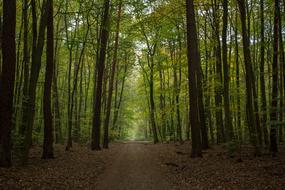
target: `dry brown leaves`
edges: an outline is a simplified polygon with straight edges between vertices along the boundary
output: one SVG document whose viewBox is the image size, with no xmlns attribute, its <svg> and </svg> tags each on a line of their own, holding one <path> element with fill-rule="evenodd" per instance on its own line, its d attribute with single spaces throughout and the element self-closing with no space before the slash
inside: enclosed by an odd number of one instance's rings
<svg viewBox="0 0 285 190">
<path fill-rule="evenodd" d="M 276 157 L 272 157 L 268 155 L 260 157 L 254 157 L 250 149 L 244 148 L 241 156 L 242 161 L 237 157 L 229 157 L 226 151 L 220 147 L 215 147 L 203 152 L 203 158 L 198 158 L 194 159 L 190 158 L 191 145 L 188 142 L 182 145 L 172 144 L 162 145 L 168 147 L 161 150 L 165 150 L 161 154 L 161 163 L 163 168 L 168 172 L 168 176 L 177 189 L 238 189 L 236 190 L 245 189 L 255 189 L 259 190 L 264 189 L 285 189 L 285 155 L 284 150 Z M 168 163 L 174 163 L 171 165 Z"/>
<path fill-rule="evenodd" d="M 55 154 L 56 158 L 51 160 L 41 160 L 41 147 L 34 147 L 31 152 L 30 161 L 27 166 L 15 166 L 9 169 L 0 169 L 0 189 L 65 189 L 94 189 L 98 175 L 100 175 L 103 171 L 108 158 L 111 158 L 111 152 L 107 150 L 98 152 L 94 152 L 83 146 L 75 145 L 71 151 L 67 152 L 64 150 L 64 146 L 55 146 Z"/>
</svg>

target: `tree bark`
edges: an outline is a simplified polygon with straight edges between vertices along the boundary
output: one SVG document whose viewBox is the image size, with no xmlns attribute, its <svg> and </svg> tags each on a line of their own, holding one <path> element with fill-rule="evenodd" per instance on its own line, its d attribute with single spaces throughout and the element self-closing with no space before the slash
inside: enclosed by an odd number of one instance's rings
<svg viewBox="0 0 285 190">
<path fill-rule="evenodd" d="M 255 154 L 260 154 L 259 145 L 257 138 L 257 126 L 258 128 L 257 119 L 258 121 L 257 116 L 258 113 L 254 113 L 256 109 L 254 101 L 255 93 L 254 94 L 255 89 L 254 74 L 253 74 L 251 58 L 250 47 L 250 42 L 247 29 L 246 22 L 246 14 L 245 1 L 243 0 L 237 0 L 239 6 L 241 25 L 242 23 L 242 39 L 244 48 L 243 49 L 244 56 L 244 60 L 246 72 L 246 91 L 247 103 L 246 101 L 247 109 L 247 122 L 249 129 L 251 142 L 255 148 Z"/>
<path fill-rule="evenodd" d="M 39 76 L 41 66 L 42 54 L 43 52 L 45 31 L 47 22 L 46 23 L 47 16 L 45 8 L 47 3 L 43 0 L 40 22 L 39 26 L 39 30 L 37 33 L 37 23 L 36 8 L 36 4 L 35 0 L 32 0 L 31 3 L 32 8 L 33 36 L 32 62 L 29 81 L 29 84 L 27 101 L 23 102 L 23 106 L 22 127 L 25 132 L 22 161 L 24 165 L 28 160 L 29 150 L 32 143 L 32 134 L 34 121 L 35 111 L 36 91 L 37 83 Z"/>
<path fill-rule="evenodd" d="M 52 83 L 53 91 L 53 101 L 54 117 L 55 143 L 58 144 L 63 144 L 63 138 L 61 126 L 61 119 L 59 103 L 58 84 L 58 60 L 57 62 L 58 56 L 58 49 L 59 43 L 58 45 L 58 40 L 56 40 L 54 54 L 54 68 L 53 73 L 54 71 L 53 78 L 53 85 Z M 59 28 L 60 20 L 57 24 L 57 31 L 56 33 L 58 37 L 59 32 Z"/>
<path fill-rule="evenodd" d="M 109 15 L 110 1 L 108 0 L 104 0 L 104 14 L 101 25 L 100 44 L 100 53 L 98 62 L 97 67 L 97 82 L 95 94 L 95 101 L 93 115 L 92 139 L 91 145 L 91 149 L 94 150 L 99 150 L 101 149 L 100 144 L 100 135 L 101 115 L 101 102 L 102 90 L 103 74 L 105 65 L 106 53 L 107 45 L 109 34 Z"/>
<path fill-rule="evenodd" d="M 118 13 L 116 29 L 115 43 L 113 60 L 112 63 L 111 74 L 109 83 L 108 96 L 107 103 L 106 114 L 104 124 L 104 135 L 103 148 L 108 148 L 109 140 L 109 129 L 110 117 L 112 101 L 113 90 L 115 73 L 116 71 L 117 59 L 119 43 L 119 38 L 120 26 L 122 7 L 122 0 L 120 0 L 118 7 Z"/>
<path fill-rule="evenodd" d="M 223 62 L 224 80 L 223 79 L 224 87 L 224 107 L 225 119 L 226 139 L 227 141 L 231 141 L 233 139 L 234 135 L 233 131 L 232 118 L 230 107 L 229 87 L 230 78 L 229 77 L 229 70 L 227 54 L 227 44 L 228 16 L 228 0 L 223 0 L 223 21 L 222 40 L 222 58 Z"/>
<path fill-rule="evenodd" d="M 265 72 L 264 73 L 265 57 L 265 45 L 264 20 L 264 0 L 261 0 L 260 2 L 261 22 L 261 26 L 260 24 L 261 30 L 261 38 L 260 57 L 260 73 L 261 97 L 262 107 L 261 105 L 262 119 L 262 125 L 264 138 L 264 142 L 267 147 L 269 143 L 268 141 L 268 137 L 267 120 L 267 104 L 266 95 L 265 80 L 264 76 Z"/>
<path fill-rule="evenodd" d="M 220 31 L 218 13 L 217 11 L 219 10 L 216 0 L 214 0 L 213 7 L 213 16 L 214 20 L 213 21 L 214 26 L 215 44 L 216 42 L 215 49 L 215 57 L 216 75 L 215 80 L 216 78 L 215 85 L 215 94 L 216 118 L 217 138 L 217 144 L 225 142 L 225 134 L 223 120 L 223 115 L 222 96 L 223 92 L 222 79 L 222 56 L 221 58 L 222 51 L 220 41 Z"/>
<path fill-rule="evenodd" d="M 236 94 L 237 110 L 237 114 L 236 118 L 237 122 L 236 126 L 238 131 L 239 141 L 240 142 L 242 142 L 243 137 L 242 136 L 241 119 L 241 107 L 240 90 L 240 66 L 239 55 L 238 38 L 238 29 L 239 28 L 235 27 L 235 62 L 236 70 L 235 74 L 236 84 Z M 235 24 L 236 22 L 236 26 L 238 22 L 238 17 L 236 13 Z"/>
<path fill-rule="evenodd" d="M 187 51 L 188 63 L 188 69 L 189 91 L 189 101 L 190 109 L 189 114 L 191 125 L 192 148 L 192 152 L 191 157 L 202 157 L 202 153 L 201 138 L 200 130 L 201 128 L 199 118 L 199 105 L 198 107 L 199 102 L 198 98 L 199 94 L 199 89 L 198 85 L 201 84 L 197 81 L 198 79 L 198 75 L 202 73 L 199 72 L 200 64 L 200 56 L 198 46 L 197 32 L 195 22 L 195 16 L 194 5 L 193 0 L 186 0 L 186 7 L 187 29 L 187 45 L 188 53 Z"/>
<path fill-rule="evenodd" d="M 119 112 L 120 110 L 123 97 L 123 93 L 124 93 L 126 77 L 128 69 L 128 64 L 127 62 L 124 66 L 124 70 L 122 82 L 120 91 L 118 99 L 119 99 L 118 102 L 116 100 L 115 103 L 114 111 L 113 116 L 114 114 L 113 119 L 113 129 L 114 129 L 118 128 L 116 127 L 119 115 Z M 127 61 L 127 56 L 126 54 L 126 63 Z M 117 79 L 118 81 L 118 78 Z"/>
<path fill-rule="evenodd" d="M 277 138 L 277 128 L 276 123 L 278 120 L 277 110 L 278 106 L 278 44 L 279 46 L 278 39 L 279 28 L 278 30 L 279 24 L 279 19 L 278 14 L 280 10 L 279 4 L 279 0 L 275 0 L 274 2 L 275 6 L 274 13 L 274 34 L 273 39 L 274 37 L 273 46 L 273 52 L 272 73 L 272 92 L 271 109 L 270 118 L 271 122 L 270 131 L 270 150 L 274 155 L 277 151 L 278 153 Z"/>
<path fill-rule="evenodd" d="M 4 37 L 2 41 L 2 71 L 0 81 L 0 167 L 10 167 L 12 163 L 11 160 L 11 135 L 12 123 L 13 105 L 14 85 L 15 79 L 16 57 L 15 31 L 16 25 L 16 0 L 3 0 L 3 25 L 6 27 L 3 27 L 2 36 Z"/>
<path fill-rule="evenodd" d="M 53 0 L 48 0 L 47 3 L 47 46 L 46 53 L 47 57 L 46 62 L 46 71 L 45 75 L 44 92 L 44 103 L 43 107 L 44 111 L 44 134 L 43 153 L 42 157 L 43 159 L 47 159 L 54 158 L 53 147 L 53 122 L 52 118 L 51 99 L 52 80 L 54 71 L 53 72 L 54 66 L 54 36 L 53 31 L 54 33 L 53 20 Z"/>
</svg>

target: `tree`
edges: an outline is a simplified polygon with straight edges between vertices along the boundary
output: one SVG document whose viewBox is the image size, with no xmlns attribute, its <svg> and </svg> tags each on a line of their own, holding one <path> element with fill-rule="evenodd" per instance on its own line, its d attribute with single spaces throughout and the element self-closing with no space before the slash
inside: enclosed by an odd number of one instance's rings
<svg viewBox="0 0 285 190">
<path fill-rule="evenodd" d="M 43 105 L 44 111 L 44 134 L 43 153 L 42 158 L 45 159 L 53 158 L 54 157 L 53 150 L 53 121 L 52 117 L 51 100 L 51 96 L 52 82 L 54 70 L 54 37 L 53 16 L 53 0 L 48 0 L 47 3 L 47 48 L 46 53 L 47 57 L 46 62 L 46 71 L 45 75 L 44 94 L 44 107 Z"/>
<path fill-rule="evenodd" d="M 222 58 L 223 62 L 224 80 L 223 79 L 224 87 L 224 104 L 225 122 L 226 136 L 226 140 L 232 140 L 232 139 L 234 136 L 233 132 L 232 119 L 230 107 L 229 88 L 229 74 L 228 57 L 227 42 L 228 22 L 228 0 L 223 0 L 223 21 L 222 40 Z"/>
<path fill-rule="evenodd" d="M 22 162 L 25 163 L 27 162 L 30 148 L 32 143 L 32 136 L 34 120 L 35 113 L 36 89 L 41 67 L 42 56 L 44 45 L 46 26 L 47 22 L 46 21 L 46 17 L 47 15 L 45 9 L 47 3 L 43 0 L 41 15 L 39 25 L 39 30 L 37 24 L 37 17 L 36 2 L 35 0 L 31 0 L 32 14 L 32 29 L 33 33 L 32 52 L 32 62 L 30 70 L 29 85 L 28 89 L 27 100 L 22 102 L 23 110 L 21 128 L 24 132 L 24 137 L 22 156 Z"/>
<path fill-rule="evenodd" d="M 215 41 L 215 45 L 214 49 L 215 55 L 215 64 L 216 76 L 215 87 L 215 102 L 216 116 L 217 140 L 217 144 L 225 142 L 225 133 L 223 121 L 222 96 L 223 95 L 222 78 L 222 54 L 222 50 L 220 40 L 220 28 L 219 9 L 218 5 L 217 0 L 214 0 L 213 5 L 213 26 Z"/>
<path fill-rule="evenodd" d="M 97 67 L 96 91 L 94 92 L 95 104 L 94 104 L 92 134 L 92 138 L 91 149 L 94 150 L 100 150 L 100 136 L 101 116 L 101 104 L 102 90 L 103 76 L 105 64 L 106 54 L 107 45 L 109 34 L 109 15 L 110 1 L 108 0 L 104 0 L 104 12 L 101 25 L 100 44 L 100 52 Z"/>
<path fill-rule="evenodd" d="M 255 112 L 258 110 L 255 103 L 256 94 L 255 89 L 255 84 L 254 75 L 252 67 L 251 56 L 250 46 L 250 42 L 248 34 L 248 30 L 246 24 L 246 15 L 245 1 L 243 0 L 237 0 L 239 7 L 241 24 L 242 26 L 242 35 L 243 47 L 244 59 L 246 74 L 246 103 L 247 107 L 246 108 L 247 124 L 249 129 L 251 142 L 255 147 L 255 153 L 258 154 L 260 153 L 259 144 L 257 136 L 257 133 L 259 126 L 258 124 L 259 120 L 258 112 Z"/>
<path fill-rule="evenodd" d="M 108 148 L 109 140 L 109 129 L 110 117 L 112 101 L 113 92 L 114 80 L 116 70 L 117 60 L 118 51 L 119 41 L 120 23 L 121 19 L 122 5 L 122 0 L 119 1 L 118 10 L 118 14 L 116 26 L 115 42 L 114 53 L 112 64 L 111 73 L 109 84 L 109 86 L 107 102 L 106 114 L 104 124 L 104 141 L 103 146 L 104 148 Z"/>
<path fill-rule="evenodd" d="M 145 66 L 141 65 L 142 69 L 146 78 L 146 80 L 148 84 L 149 90 L 148 94 L 149 98 L 149 115 L 151 130 L 152 130 L 153 140 L 154 144 L 159 142 L 157 124 L 155 116 L 156 110 L 155 97 L 154 99 L 155 93 L 155 82 L 154 78 L 155 72 L 155 56 L 157 52 L 158 47 L 159 35 L 160 27 L 161 26 L 157 25 L 157 21 L 155 19 L 153 20 L 148 21 L 155 26 L 151 25 L 150 24 L 150 28 L 146 28 L 144 24 L 140 21 L 140 30 L 143 36 L 144 40 L 146 44 L 146 58 L 147 66 L 148 70 L 143 67 Z"/>
<path fill-rule="evenodd" d="M 197 33 L 195 23 L 195 18 L 194 5 L 193 0 L 186 0 L 186 6 L 187 28 L 187 46 L 188 68 L 189 90 L 189 101 L 190 109 L 189 114 L 191 125 L 192 148 L 192 152 L 191 157 L 201 157 L 202 153 L 201 138 L 200 131 L 201 125 L 200 127 L 199 112 L 199 89 L 201 90 L 202 88 L 197 86 L 201 83 L 198 82 L 198 75 L 202 74 L 199 72 L 200 64 L 200 57 L 199 53 L 198 44 Z"/>
<path fill-rule="evenodd" d="M 279 27 L 279 17 L 278 15 L 280 10 L 279 5 L 279 0 L 275 0 L 274 3 L 275 7 L 274 12 L 274 32 L 273 37 L 274 35 L 273 48 L 273 52 L 272 73 L 273 74 L 272 81 L 272 95 L 271 106 L 270 119 L 271 123 L 270 130 L 270 150 L 274 155 L 277 151 L 278 153 L 277 138 L 277 134 L 276 123 L 278 120 L 277 110 L 278 106 L 278 99 L 277 101 L 278 95 L 278 49 L 279 44 L 278 40 L 279 32 L 278 25 Z"/>
<path fill-rule="evenodd" d="M 269 145 L 268 138 L 267 119 L 267 103 L 265 81 L 265 76 L 264 78 L 265 73 L 264 69 L 265 63 L 265 41 L 264 22 L 264 0 L 261 0 L 260 3 L 260 9 L 261 19 L 260 17 L 261 22 L 260 24 L 261 34 L 260 38 L 261 38 L 260 57 L 260 79 L 262 104 L 261 110 L 263 114 L 262 115 L 262 124 L 263 128 L 264 140 L 265 145 Z"/>
<path fill-rule="evenodd" d="M 11 135 L 12 125 L 13 103 L 15 75 L 16 63 L 16 48 L 15 39 L 16 17 L 16 0 L 4 0 L 3 3 L 3 26 L 4 24 L 2 36 L 4 37 L 2 41 L 2 71 L 0 81 L 0 167 L 10 167 L 12 163 L 11 160 Z"/>
</svg>

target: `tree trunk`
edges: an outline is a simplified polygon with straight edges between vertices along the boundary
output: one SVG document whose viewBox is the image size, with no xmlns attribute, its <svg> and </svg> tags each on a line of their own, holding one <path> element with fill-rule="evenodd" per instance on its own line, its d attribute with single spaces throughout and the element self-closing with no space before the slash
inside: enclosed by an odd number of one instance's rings
<svg viewBox="0 0 285 190">
<path fill-rule="evenodd" d="M 36 91 L 37 83 L 39 76 L 41 66 L 42 54 L 43 52 L 45 31 L 47 22 L 46 23 L 47 16 L 45 8 L 47 3 L 43 0 L 42 9 L 42 14 L 40 20 L 39 28 L 39 32 L 37 32 L 37 23 L 36 8 L 36 4 L 35 0 L 32 0 L 31 3 L 32 8 L 33 32 L 33 41 L 32 62 L 30 74 L 28 93 L 27 101 L 23 102 L 23 106 L 22 127 L 25 132 L 22 160 L 23 164 L 27 163 L 29 152 L 29 150 L 32 143 L 32 136 L 34 120 L 35 112 Z"/>
<path fill-rule="evenodd" d="M 126 57 L 126 64 L 124 66 L 124 70 L 122 82 L 120 91 L 118 99 L 119 99 L 117 104 L 117 101 L 115 101 L 115 106 L 113 116 L 114 114 L 113 119 L 113 129 L 114 129 L 118 128 L 116 126 L 118 120 L 119 112 L 119 111 L 121 107 L 122 100 L 125 87 L 126 76 L 128 68 L 127 59 L 127 54 Z"/>
<path fill-rule="evenodd" d="M 274 32 L 273 53 L 272 72 L 272 93 L 271 108 L 270 119 L 271 123 L 270 130 L 270 150 L 274 155 L 277 151 L 278 153 L 277 138 L 277 127 L 275 123 L 278 121 L 278 114 L 277 116 L 278 109 L 277 111 L 278 105 L 278 44 L 279 46 L 278 39 L 278 34 L 279 30 L 278 27 L 279 23 L 279 19 L 278 15 L 280 10 L 279 4 L 279 0 L 275 0 L 274 2 L 275 6 L 274 13 Z"/>
<path fill-rule="evenodd" d="M 110 117 L 112 101 L 113 90 L 115 73 L 116 72 L 117 58 L 119 42 L 120 23 L 121 18 L 122 6 L 122 0 L 120 0 L 118 10 L 117 24 L 116 29 L 115 44 L 114 51 L 114 55 L 112 64 L 111 73 L 109 84 L 108 96 L 107 103 L 107 107 L 105 119 L 104 124 L 104 137 L 103 148 L 108 148 L 109 140 L 109 129 Z"/>
<path fill-rule="evenodd" d="M 222 40 L 222 56 L 223 64 L 224 78 L 223 83 L 224 81 L 224 107 L 225 119 L 226 139 L 227 141 L 231 141 L 232 140 L 234 136 L 232 123 L 232 119 L 230 107 L 229 88 L 229 84 L 230 80 L 229 75 L 229 69 L 227 57 L 227 42 L 228 22 L 228 0 L 223 0 L 223 21 Z"/>
<path fill-rule="evenodd" d="M 46 66 L 45 80 L 44 87 L 44 103 L 43 107 L 44 111 L 44 134 L 43 153 L 42 158 L 45 159 L 49 159 L 54 157 L 53 150 L 53 123 L 52 119 L 51 100 L 51 92 L 53 75 L 54 63 L 54 36 L 53 31 L 54 33 L 53 20 L 53 0 L 48 0 L 47 3 L 47 50 L 46 57 L 47 55 Z"/>
<path fill-rule="evenodd" d="M 15 78 L 16 56 L 15 32 L 16 24 L 16 0 L 3 0 L 3 26 L 4 24 L 2 36 L 4 37 L 2 43 L 2 71 L 0 81 L 0 167 L 10 167 L 12 163 L 11 162 L 11 134 L 12 124 L 13 104 L 14 86 Z"/>
<path fill-rule="evenodd" d="M 239 141 L 240 142 L 242 142 L 242 136 L 241 119 L 241 107 L 240 90 L 240 72 L 239 59 L 239 55 L 238 38 L 238 29 L 239 28 L 235 27 L 235 59 L 236 71 L 235 75 L 236 83 L 236 94 L 237 114 L 236 118 L 237 122 L 237 126 L 236 126 L 238 131 Z M 238 17 L 236 13 L 235 24 L 236 22 L 236 26 L 238 22 Z"/>
<path fill-rule="evenodd" d="M 281 11 L 279 7 L 278 16 L 278 30 L 279 44 L 280 51 L 279 49 L 280 54 L 279 73 L 279 81 L 280 81 L 278 85 L 280 95 L 279 102 L 279 120 L 282 124 L 283 121 L 284 113 L 284 92 L 283 85 L 284 81 L 283 79 L 284 73 L 285 59 L 283 39 L 282 28 L 282 26 Z M 279 134 L 278 138 L 279 142 L 283 142 L 283 132 L 284 128 L 283 127 L 279 127 Z"/>
<path fill-rule="evenodd" d="M 150 62 L 151 62 L 150 73 L 149 87 L 150 89 L 149 95 L 150 101 L 150 118 L 151 124 L 153 135 L 153 139 L 154 143 L 158 143 L 158 139 L 157 130 L 155 119 L 155 110 L 154 93 L 154 64 L 153 55 L 151 55 Z"/>
<path fill-rule="evenodd" d="M 206 34 L 207 28 L 207 17 L 205 17 L 205 32 L 204 37 L 205 55 L 205 61 L 206 69 L 204 81 L 206 85 L 205 90 L 205 92 L 208 94 L 204 97 L 206 98 L 205 103 L 205 113 L 207 116 L 207 124 L 210 130 L 211 143 L 214 144 L 215 140 L 214 139 L 214 134 L 212 122 L 212 114 L 210 110 L 211 102 L 211 98 L 210 91 L 211 93 L 210 86 L 211 80 L 209 76 L 209 69 L 211 72 L 212 67 L 210 67 L 209 62 L 209 56 L 210 54 L 208 49 L 207 36 L 207 32 Z M 205 143 L 201 143 L 204 144 L 205 146 Z"/>
<path fill-rule="evenodd" d="M 257 139 L 257 121 L 256 117 L 257 115 L 253 112 L 255 111 L 254 96 L 254 90 L 255 86 L 254 81 L 254 76 L 252 68 L 251 58 L 250 47 L 250 42 L 246 25 L 246 14 L 245 1 L 243 0 L 237 0 L 238 2 L 240 13 L 240 18 L 242 26 L 242 36 L 243 44 L 244 60 L 246 72 L 246 91 L 247 103 L 246 101 L 247 109 L 247 122 L 249 129 L 251 142 L 255 147 L 255 154 L 259 154 L 260 153 L 259 146 Z"/>
<path fill-rule="evenodd" d="M 198 75 L 202 73 L 199 72 L 200 64 L 200 56 L 199 52 L 198 45 L 197 33 L 195 23 L 195 16 L 194 5 L 193 0 L 186 0 L 186 6 L 187 28 L 187 45 L 188 53 L 187 51 L 188 63 L 188 69 L 189 91 L 189 101 L 190 109 L 189 114 L 191 125 L 192 148 L 192 152 L 191 157 L 201 157 L 202 155 L 201 137 L 200 130 L 201 126 L 199 120 L 199 108 L 198 106 L 199 102 L 198 98 L 199 94 L 199 89 L 198 85 L 201 84 L 197 81 L 198 79 Z"/>
<path fill-rule="evenodd" d="M 24 78 L 23 93 L 22 102 L 24 102 L 28 101 L 28 95 L 29 77 L 29 64 L 30 60 L 28 42 L 28 5 L 28 0 L 24 0 L 23 16 L 24 28 L 24 55 L 23 59 L 24 69 Z M 24 136 L 25 132 L 25 130 L 22 125 L 19 131 L 20 136 Z"/>
<path fill-rule="evenodd" d="M 107 45 L 109 34 L 109 15 L 110 1 L 108 0 L 104 0 L 104 15 L 102 19 L 101 27 L 100 42 L 100 53 L 99 58 L 97 66 L 97 81 L 95 95 L 95 100 L 93 116 L 92 138 L 91 147 L 92 150 L 100 150 L 100 135 L 101 115 L 101 100 L 102 90 L 103 74 L 105 65 L 106 53 Z"/>
<path fill-rule="evenodd" d="M 209 147 L 208 132 L 208 128 L 206 124 L 205 111 L 204 107 L 204 103 L 203 99 L 204 97 L 202 85 L 203 78 L 202 77 L 202 69 L 200 66 L 198 77 L 198 93 L 199 91 L 198 97 L 198 101 L 199 115 L 201 130 L 201 136 L 202 148 L 204 149 L 208 149 Z"/>
<path fill-rule="evenodd" d="M 264 76 L 265 72 L 264 73 L 265 57 L 265 47 L 264 21 L 264 0 L 261 0 L 260 2 L 261 22 L 261 26 L 260 24 L 261 30 L 261 38 L 260 61 L 260 73 L 261 97 L 262 107 L 261 105 L 262 119 L 262 125 L 264 138 L 264 142 L 267 147 L 269 143 L 268 141 L 268 137 L 267 120 L 267 104 L 266 97 L 265 80 Z"/>
<path fill-rule="evenodd" d="M 58 68 L 57 64 L 58 50 L 58 40 L 56 40 L 54 54 L 54 68 L 53 73 L 54 71 L 53 78 L 53 85 L 52 83 L 53 91 L 53 100 L 54 118 L 55 137 L 55 143 L 58 144 L 63 144 L 63 138 L 61 126 L 61 118 L 59 104 L 58 84 Z M 61 22 L 58 22 L 57 25 L 57 31 L 56 33 L 58 37 L 59 31 L 59 23 Z"/>
<path fill-rule="evenodd" d="M 217 144 L 225 142 L 225 136 L 223 120 L 222 98 L 223 91 L 222 82 L 222 60 L 221 53 L 222 53 L 220 41 L 220 34 L 218 12 L 217 12 L 219 9 L 216 0 L 215 0 L 213 6 L 214 11 L 213 12 L 214 21 L 215 43 L 216 43 L 215 50 L 215 57 L 216 75 L 215 80 L 216 78 L 215 85 L 215 94 L 216 118 L 217 138 Z"/>
<path fill-rule="evenodd" d="M 162 68 L 162 63 L 159 63 L 159 72 L 160 88 L 160 99 L 159 97 L 160 103 L 161 120 L 162 136 L 162 140 L 165 141 L 166 139 L 166 121 L 165 104 L 165 91 L 164 93 L 165 89 L 164 76 L 163 66 Z"/>
</svg>

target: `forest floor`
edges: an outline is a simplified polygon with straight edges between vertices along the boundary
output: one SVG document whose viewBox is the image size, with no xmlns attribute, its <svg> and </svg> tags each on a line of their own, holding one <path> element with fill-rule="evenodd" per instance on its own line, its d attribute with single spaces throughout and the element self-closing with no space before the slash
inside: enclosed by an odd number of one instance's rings
<svg viewBox="0 0 285 190">
<path fill-rule="evenodd" d="M 260 157 L 254 157 L 253 150 L 251 147 L 243 146 L 238 154 L 236 153 L 229 154 L 226 148 L 222 146 L 213 147 L 203 152 L 203 158 L 195 158 L 197 159 L 190 158 L 191 150 L 191 146 L 187 141 L 184 145 L 173 144 L 169 144 L 163 149 L 167 149 L 164 154 L 162 154 L 161 159 L 167 169 L 168 178 L 174 185 L 174 189 L 189 189 L 193 190 L 198 189 L 217 189 L 242 190 L 249 189 L 262 190 L 266 189 L 283 190 L 285 189 L 285 147 L 280 147 L 280 153 L 275 158 L 268 154 Z"/>
<path fill-rule="evenodd" d="M 285 185 L 285 156 L 284 147 L 280 154 L 276 157 L 272 157 L 268 155 L 256 158 L 252 156 L 252 149 L 248 147 L 243 147 L 242 152 L 238 155 L 233 156 L 228 154 L 225 148 L 221 147 L 215 147 L 203 152 L 203 158 L 190 159 L 190 144 L 187 142 L 182 145 L 173 143 L 167 144 L 159 144 L 153 145 L 148 142 L 131 142 L 112 143 L 110 149 L 97 152 L 90 151 L 86 146 L 75 145 L 71 152 L 64 152 L 64 146 L 55 146 L 55 152 L 56 158 L 52 160 L 41 160 L 41 147 L 34 147 L 32 150 L 29 164 L 25 166 L 16 165 L 9 169 L 0 169 L 0 189 L 81 189 L 110 190 L 126 190 L 130 189 L 143 190 L 195 189 L 284 189 Z"/>
</svg>

